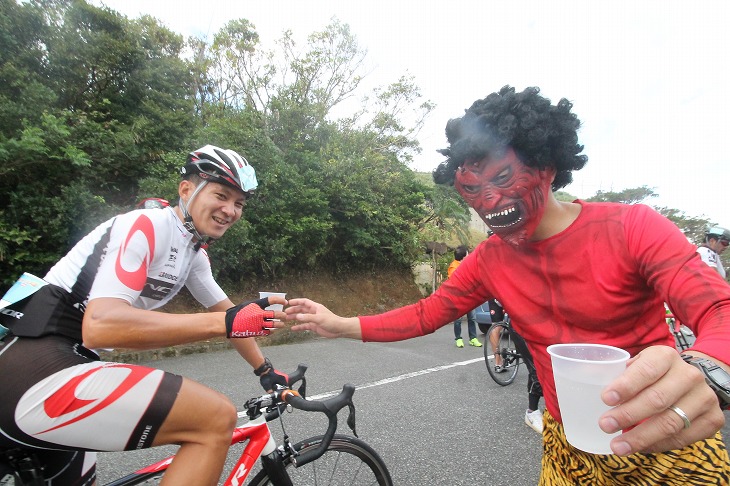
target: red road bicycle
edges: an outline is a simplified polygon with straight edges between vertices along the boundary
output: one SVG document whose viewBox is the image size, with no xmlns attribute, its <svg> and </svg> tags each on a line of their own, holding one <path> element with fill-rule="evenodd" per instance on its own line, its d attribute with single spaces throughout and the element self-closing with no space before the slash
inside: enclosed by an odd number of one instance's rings
<svg viewBox="0 0 730 486">
<path fill-rule="evenodd" d="M 239 416 L 248 420 L 234 429 L 231 445 L 245 443 L 242 453 L 231 470 L 223 486 L 242 486 L 259 458 L 261 463 L 261 469 L 248 484 L 252 486 L 349 485 L 368 485 L 393 486 L 390 474 L 384 461 L 370 446 L 357 437 L 355 426 L 355 411 L 352 399 L 355 389 L 354 385 L 346 384 L 338 395 L 324 400 L 305 400 L 306 382 L 304 376 L 307 366 L 300 364 L 295 372 L 290 374 L 290 386 L 248 400 Z M 281 444 L 277 444 L 267 422 L 278 419 L 283 422 L 284 411 L 288 406 L 301 411 L 322 413 L 329 419 L 326 433 L 293 444 L 285 433 Z M 0 471 L 4 464 L 9 472 L 4 476 L 0 473 L 0 484 L 11 486 L 43 486 L 42 470 L 30 451 L 13 450 L 0 453 Z M 174 455 L 110 483 L 105 486 L 128 486 L 144 484 L 158 484 Z M 346 406 L 350 409 L 347 422 L 355 437 L 336 434 L 338 412 Z M 290 387 L 299 381 L 301 385 L 296 391 Z"/>
</svg>

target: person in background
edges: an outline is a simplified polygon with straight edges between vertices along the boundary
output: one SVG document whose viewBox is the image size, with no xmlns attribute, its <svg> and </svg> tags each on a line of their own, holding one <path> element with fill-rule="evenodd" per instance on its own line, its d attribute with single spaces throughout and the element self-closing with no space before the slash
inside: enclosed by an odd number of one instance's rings
<svg viewBox="0 0 730 486">
<path fill-rule="evenodd" d="M 156 209 L 154 208 L 161 209 L 170 206 L 169 201 L 165 200 L 166 199 L 153 197 L 151 198 L 146 198 L 142 200 L 136 205 L 135 209 Z"/>
<path fill-rule="evenodd" d="M 538 378 L 533 358 L 523 338 L 512 328 L 511 335 L 516 351 L 520 354 L 522 360 L 527 368 L 528 372 L 527 390 L 528 392 L 528 406 L 525 412 L 524 420 L 525 424 L 541 435 L 543 428 L 543 413 L 539 408 L 539 403 L 540 399 L 543 395 L 542 388 Z M 493 299 L 489 301 L 490 313 L 492 317 L 492 322 L 505 321 L 511 324 L 509 316 L 504 307 L 499 301 Z M 499 344 L 500 328 L 493 328 L 488 338 L 491 342 L 491 347 L 495 350 L 499 348 Z M 495 372 L 500 373 L 508 371 L 503 366 L 503 361 L 502 356 L 495 355 Z"/>
<path fill-rule="evenodd" d="M 554 193 L 572 181 L 572 171 L 581 169 L 587 161 L 577 135 L 580 122 L 566 98 L 554 105 L 534 87 L 518 92 L 509 86 L 473 103 L 461 117 L 447 122 L 448 148 L 440 152 L 447 157 L 434 172 L 434 182 L 453 185 L 466 202 L 496 234 L 480 244 L 433 294 L 414 303 L 379 315 L 354 317 L 338 317 L 323 305 L 305 298 L 291 300 L 286 312 L 295 330 L 311 330 L 322 336 L 385 342 L 404 340 L 431 333 L 491 298 L 508 303 L 513 327 L 523 337 L 532 353 L 545 400 L 541 486 L 606 485 L 647 485 L 730 484 L 730 460 L 719 431 L 726 422 L 721 408 L 730 406 L 730 400 L 717 382 L 705 379 L 699 358 L 713 363 L 724 377 L 730 368 L 730 285 L 700 259 L 694 248 L 677 226 L 647 205 L 558 201 Z M 565 437 L 548 348 L 552 343 L 601 343 L 625 349 L 632 355 L 623 374 L 602 390 L 601 400 L 611 408 L 600 417 L 599 426 L 606 434 L 618 433 L 611 441 L 612 455 L 589 454 L 572 447 Z M 684 358 L 677 352 L 662 312 L 664 301 L 698 337 Z"/>
<path fill-rule="evenodd" d="M 204 246 L 218 239 L 240 219 L 246 202 L 258 185 L 253 167 L 238 152 L 208 145 L 189 154 L 178 189 L 180 203 L 175 207 L 133 210 L 102 223 L 79 242 L 44 275 L 46 285 L 26 299 L 10 305 L 0 316 L 10 333 L 0 340 L 0 448 L 32 448 L 40 459 L 49 485 L 93 485 L 96 471 L 96 451 L 122 451 L 175 443 L 180 446 L 161 483 L 167 485 L 217 485 L 237 419 L 236 408 L 226 396 L 190 379 L 149 367 L 101 361 L 93 349 L 108 348 L 151 349 L 226 336 L 254 371 L 266 391 L 287 383 L 287 376 L 276 371 L 251 337 L 266 335 L 270 329 L 284 324 L 270 321 L 287 317 L 283 313 L 262 310 L 271 303 L 286 304 L 282 296 L 234 305 L 213 278 L 210 261 Z M 210 313 L 176 314 L 152 311 L 170 301 L 184 286 Z"/>
<path fill-rule="evenodd" d="M 476 347 L 483 347 L 477 336 L 476 327 L 476 318 L 474 308 L 466 313 L 469 341 L 469 345 Z M 459 245 L 454 251 L 454 259 L 447 269 L 447 278 L 450 278 L 462 261 L 468 254 L 468 248 L 464 245 Z M 462 315 L 453 322 L 455 339 L 456 348 L 464 348 L 464 343 L 462 337 Z"/>
<path fill-rule="evenodd" d="M 516 349 L 520 354 L 525 365 L 528 371 L 527 389 L 528 393 L 528 406 L 525 412 L 524 423 L 536 432 L 542 435 L 544 426 L 543 423 L 543 413 L 539 407 L 539 403 L 540 399 L 543 395 L 542 387 L 538 378 L 536 369 L 533 358 L 525 341 L 518 333 L 514 332 L 513 339 Z"/>
<path fill-rule="evenodd" d="M 724 280 L 726 277 L 726 271 L 722 263 L 720 256 L 730 244 L 730 231 L 721 227 L 716 226 L 709 229 L 705 236 L 705 241 L 696 249 L 703 261 L 712 268 L 716 269 Z"/>
</svg>

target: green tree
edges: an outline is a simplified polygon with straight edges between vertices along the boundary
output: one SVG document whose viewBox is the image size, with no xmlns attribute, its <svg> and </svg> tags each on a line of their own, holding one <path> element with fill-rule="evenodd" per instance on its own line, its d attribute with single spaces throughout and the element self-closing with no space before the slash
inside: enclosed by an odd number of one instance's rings
<svg viewBox="0 0 730 486">
<path fill-rule="evenodd" d="M 658 195 L 652 189 L 645 186 L 640 186 L 642 187 L 625 189 L 619 192 L 607 191 L 599 191 L 593 196 L 586 201 L 597 202 L 617 202 L 627 204 L 634 204 L 642 202 L 648 198 L 655 197 Z"/>
<path fill-rule="evenodd" d="M 113 212 L 129 208 L 135 202 L 138 180 L 147 174 L 148 165 L 161 159 L 165 152 L 182 148 L 195 123 L 191 91 L 192 80 L 188 63 L 181 58 L 182 38 L 147 17 L 133 22 L 108 9 L 95 7 L 83 1 L 33 0 L 21 3 L 0 0 L 0 175 L 0 227 L 15 229 L 3 243 L 6 256 L 0 263 L 0 272 L 10 280 L 20 271 L 42 268 L 57 258 L 85 232 Z M 22 243 L 33 241 L 33 251 L 26 257 Z"/>
</svg>

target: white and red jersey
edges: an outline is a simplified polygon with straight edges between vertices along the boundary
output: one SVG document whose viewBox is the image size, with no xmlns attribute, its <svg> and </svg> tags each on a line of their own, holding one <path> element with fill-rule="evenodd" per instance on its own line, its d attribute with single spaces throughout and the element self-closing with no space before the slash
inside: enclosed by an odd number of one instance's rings
<svg viewBox="0 0 730 486">
<path fill-rule="evenodd" d="M 696 249 L 703 261 L 712 268 L 716 269 L 723 279 L 726 278 L 726 271 L 723 265 L 719 254 L 710 248 L 705 246 L 701 246 Z"/>
<path fill-rule="evenodd" d="M 129 302 L 133 307 L 148 310 L 158 308 L 168 302 L 185 286 L 199 303 L 208 308 L 224 300 L 227 296 L 213 278 L 210 263 L 205 250 L 197 250 L 191 234 L 184 227 L 173 208 L 136 210 L 115 217 L 101 224 L 81 240 L 60 260 L 49 271 L 44 278 L 49 284 L 32 296 L 30 301 L 13 310 L 20 318 L 2 321 L 18 336 L 37 336 L 49 334 L 60 334 L 80 340 L 83 313 L 89 300 L 97 298 L 118 298 Z"/>
<path fill-rule="evenodd" d="M 103 223 L 85 237 L 46 274 L 44 280 L 90 299 L 103 297 L 120 298 L 141 309 L 155 309 L 165 304 L 186 285 L 194 298 L 207 308 L 225 299 L 226 295 L 213 278 L 207 253 L 203 250 L 196 251 L 191 235 L 184 227 L 172 208 L 165 209 L 138 210 L 117 216 Z"/>
</svg>

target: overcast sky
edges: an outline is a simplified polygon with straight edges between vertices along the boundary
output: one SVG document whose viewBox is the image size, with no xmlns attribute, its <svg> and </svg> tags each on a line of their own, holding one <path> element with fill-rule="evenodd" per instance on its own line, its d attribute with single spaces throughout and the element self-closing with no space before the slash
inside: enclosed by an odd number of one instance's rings
<svg viewBox="0 0 730 486">
<path fill-rule="evenodd" d="M 445 146 L 444 126 L 449 118 L 460 116 L 470 104 L 509 83 L 519 90 L 536 85 L 554 102 L 564 97 L 574 102 L 574 111 L 584 123 L 579 135 L 590 161 L 566 190 L 577 197 L 589 197 L 599 190 L 614 191 L 647 185 L 661 196 L 648 202 L 682 210 L 689 216 L 704 216 L 721 225 L 730 227 L 730 214 L 725 195 L 730 174 L 730 150 L 726 149 L 730 103 L 726 91 L 730 87 L 728 27 L 730 1 L 614 0 L 491 1 L 375 0 L 366 1 L 320 0 L 103 0 L 103 4 L 131 18 L 148 13 L 178 33 L 210 39 L 229 20 L 246 18 L 255 25 L 265 48 L 270 49 L 286 28 L 301 38 L 326 26 L 333 16 L 348 24 L 362 47 L 368 51 L 369 86 L 381 86 L 395 81 L 403 74 L 413 75 L 424 96 L 437 105 L 419 138 L 424 151 L 414 162 L 414 170 L 431 171 L 443 159 L 435 150 Z"/>
</svg>

